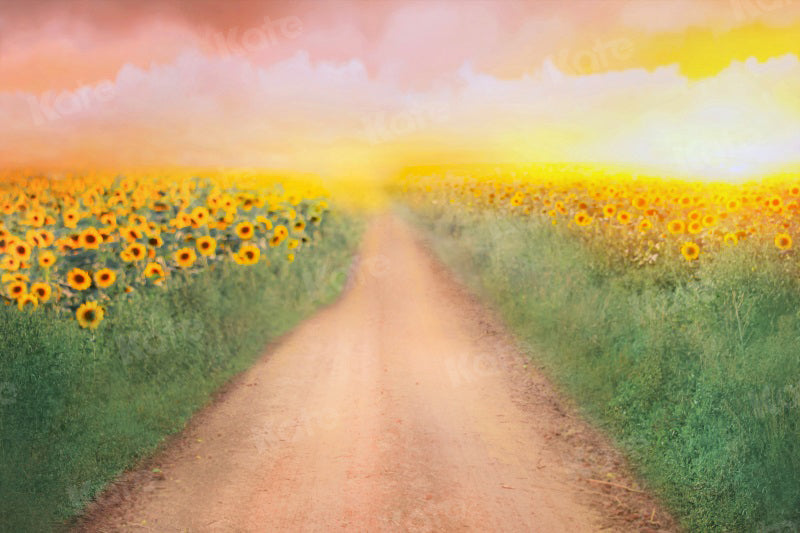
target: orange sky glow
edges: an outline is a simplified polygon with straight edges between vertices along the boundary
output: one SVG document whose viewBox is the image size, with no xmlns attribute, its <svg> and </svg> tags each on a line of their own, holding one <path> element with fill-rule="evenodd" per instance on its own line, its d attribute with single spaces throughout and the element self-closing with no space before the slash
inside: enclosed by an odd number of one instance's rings
<svg viewBox="0 0 800 533">
<path fill-rule="evenodd" d="M 657 172 L 708 179 L 746 179 L 798 164 L 800 145 L 800 2 L 785 0 L 595 0 L 564 2 L 500 0 L 272 2 L 191 0 L 119 2 L 99 0 L 0 2 L 0 166 L 6 169 L 69 170 L 190 167 L 287 169 L 349 179 L 383 178 L 405 165 L 445 163 L 558 161 L 632 165 Z"/>
</svg>

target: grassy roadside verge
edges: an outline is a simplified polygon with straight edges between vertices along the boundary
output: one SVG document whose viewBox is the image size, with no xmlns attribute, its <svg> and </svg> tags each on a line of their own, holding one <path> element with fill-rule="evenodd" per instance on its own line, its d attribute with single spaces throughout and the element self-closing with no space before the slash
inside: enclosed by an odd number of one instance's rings
<svg viewBox="0 0 800 533">
<path fill-rule="evenodd" d="M 621 270 L 610 268 L 603 258 L 546 222 L 485 212 L 461 211 L 454 207 L 431 207 L 410 216 L 430 234 L 435 250 L 472 288 L 499 311 L 513 331 L 533 349 L 530 355 L 582 408 L 587 416 L 613 436 L 643 477 L 691 531 L 797 531 L 800 526 L 800 337 L 800 281 L 789 279 L 761 256 L 757 248 L 742 247 L 701 268 L 692 279 L 669 271 Z"/>
<path fill-rule="evenodd" d="M 0 309 L 0 524 L 2 531 L 45 531 L 59 528 L 69 517 L 79 513 L 89 499 L 126 468 L 153 451 L 164 437 L 181 429 L 191 414 L 206 403 L 213 392 L 233 375 L 249 367 L 269 341 L 284 333 L 320 306 L 332 301 L 342 289 L 360 231 L 360 222 L 332 212 L 323 222 L 320 239 L 291 264 L 257 265 L 246 269 L 232 264 L 169 284 L 167 290 L 142 292 L 121 303 L 94 334 L 53 313 L 24 314 L 10 308 Z"/>
</svg>

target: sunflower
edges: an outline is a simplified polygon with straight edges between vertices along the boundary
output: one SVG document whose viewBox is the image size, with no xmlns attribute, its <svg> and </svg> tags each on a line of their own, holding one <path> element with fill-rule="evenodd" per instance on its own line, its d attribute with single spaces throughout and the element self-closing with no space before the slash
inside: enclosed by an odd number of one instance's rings
<svg viewBox="0 0 800 533">
<path fill-rule="evenodd" d="M 102 224 L 113 227 L 116 226 L 116 215 L 112 212 L 106 212 L 100 216 L 100 220 Z"/>
<path fill-rule="evenodd" d="M 82 304 L 76 312 L 76 317 L 79 323 L 82 328 L 96 329 L 104 317 L 104 310 L 96 302 L 90 301 Z"/>
<path fill-rule="evenodd" d="M 9 247 L 7 251 L 9 252 L 22 262 L 27 261 L 30 257 L 32 249 L 31 245 L 26 242 L 21 240 L 18 240 Z"/>
<path fill-rule="evenodd" d="M 234 259 L 237 264 L 244 265 L 252 265 L 257 263 L 260 258 L 260 250 L 257 246 L 251 245 L 245 245 L 240 248 L 238 253 L 234 255 Z"/>
<path fill-rule="evenodd" d="M 68 274 L 68 283 L 73 289 L 78 290 L 84 290 L 88 289 L 91 285 L 91 278 L 89 274 L 85 271 L 79 268 L 73 268 Z"/>
<path fill-rule="evenodd" d="M 147 241 L 148 245 L 154 248 L 162 247 L 163 243 L 163 239 L 158 235 L 152 235 L 154 236 L 149 237 Z"/>
<path fill-rule="evenodd" d="M 272 221 L 268 218 L 262 215 L 260 215 L 255 218 L 258 223 L 263 225 L 265 230 L 268 231 L 272 230 L 273 226 Z"/>
<path fill-rule="evenodd" d="M 653 225 L 648 219 L 642 219 L 639 224 L 638 226 L 638 230 L 643 233 L 644 233 L 652 229 Z"/>
<path fill-rule="evenodd" d="M 182 248 L 175 252 L 174 257 L 179 267 L 183 268 L 187 268 L 191 266 L 196 260 L 197 256 L 193 249 L 186 247 Z"/>
<path fill-rule="evenodd" d="M 648 203 L 648 199 L 642 196 L 637 196 L 631 202 L 632 206 L 638 209 L 643 210 L 647 207 Z"/>
<path fill-rule="evenodd" d="M 6 286 L 6 291 L 9 297 L 13 299 L 18 299 L 27 294 L 28 290 L 27 284 L 23 281 L 14 281 Z"/>
<path fill-rule="evenodd" d="M 41 238 L 39 234 L 36 230 L 27 230 L 25 238 L 25 242 L 26 242 L 33 247 L 39 247 L 42 243 Z"/>
<path fill-rule="evenodd" d="M 617 220 L 622 224 L 627 224 L 631 222 L 631 215 L 629 212 L 625 211 L 619 211 L 617 215 Z"/>
<path fill-rule="evenodd" d="M 38 301 L 42 302 L 46 302 L 50 299 L 52 290 L 50 284 L 42 282 L 38 282 L 31 285 L 30 293 L 36 297 Z"/>
<path fill-rule="evenodd" d="M 131 221 L 133 225 L 140 226 L 146 226 L 148 225 L 148 221 L 146 217 L 142 215 L 138 214 L 137 214 L 130 216 L 130 221 Z"/>
<path fill-rule="evenodd" d="M 144 272 L 144 276 L 147 278 L 156 278 L 161 279 L 165 278 L 165 272 L 162 266 L 159 263 L 151 262 L 146 265 Z"/>
<path fill-rule="evenodd" d="M 676 235 L 684 233 L 686 228 L 684 221 L 679 219 L 677 219 L 669 222 L 667 226 L 668 230 L 671 234 Z"/>
<path fill-rule="evenodd" d="M 209 210 L 205 207 L 200 206 L 193 209 L 191 215 L 192 226 L 196 228 L 203 226 L 207 224 L 209 220 Z"/>
<path fill-rule="evenodd" d="M 739 244 L 738 243 L 738 236 L 734 233 L 726 233 L 724 236 L 723 241 L 726 245 L 730 246 Z"/>
<path fill-rule="evenodd" d="M 287 237 L 289 233 L 287 229 L 284 225 L 277 225 L 274 230 L 273 233 L 274 235 L 279 236 L 282 241 L 284 239 L 283 238 Z"/>
<path fill-rule="evenodd" d="M 29 225 L 36 227 L 40 227 L 44 225 L 45 219 L 45 215 L 40 210 L 35 212 L 31 212 L 28 216 L 26 223 Z"/>
<path fill-rule="evenodd" d="M 245 221 L 238 224 L 235 230 L 238 237 L 243 240 L 248 240 L 253 237 L 254 231 L 254 227 L 249 221 Z"/>
<path fill-rule="evenodd" d="M 114 228 L 110 227 L 103 227 L 98 230 L 98 232 L 101 236 L 104 243 L 108 243 L 117 241 L 114 235 Z"/>
<path fill-rule="evenodd" d="M 775 246 L 782 250 L 788 250 L 792 248 L 792 240 L 791 236 L 785 233 L 780 233 L 775 236 L 774 240 Z"/>
<path fill-rule="evenodd" d="M 700 233 L 702 231 L 703 227 L 702 223 L 699 221 L 695 220 L 695 221 L 690 222 L 687 227 L 689 233 L 694 234 Z"/>
<path fill-rule="evenodd" d="M 287 261 L 291 263 L 292 262 L 295 260 L 295 255 L 294 253 L 290 253 L 285 257 L 287 257 Z"/>
<path fill-rule="evenodd" d="M 271 247 L 275 247 L 279 245 L 283 242 L 284 238 L 276 234 L 270 238 L 269 243 Z"/>
<path fill-rule="evenodd" d="M 196 246 L 201 255 L 210 256 L 214 255 L 216 248 L 217 243 L 213 237 L 207 236 L 201 236 L 196 241 Z"/>
<path fill-rule="evenodd" d="M 603 207 L 603 213 L 606 218 L 609 218 L 614 216 L 617 210 L 616 205 L 612 204 L 608 204 Z"/>
<path fill-rule="evenodd" d="M 63 218 L 64 226 L 71 229 L 76 227 L 80 219 L 80 215 L 75 209 L 71 209 L 63 212 Z"/>
<path fill-rule="evenodd" d="M 113 270 L 106 268 L 100 270 L 95 273 L 94 278 L 96 285 L 101 288 L 107 288 L 111 286 L 116 280 L 116 274 Z"/>
<path fill-rule="evenodd" d="M 102 235 L 94 228 L 90 227 L 83 231 L 80 235 L 80 246 L 86 249 L 98 249 L 103 241 Z"/>
<path fill-rule="evenodd" d="M 23 311 L 27 309 L 34 311 L 38 306 L 38 301 L 36 297 L 32 294 L 25 294 L 18 298 L 17 301 L 18 310 Z"/>
<path fill-rule="evenodd" d="M 297 219 L 293 225 L 293 230 L 296 232 L 303 232 L 306 226 L 305 221 L 301 220 L 303 219 Z"/>
<path fill-rule="evenodd" d="M 132 242 L 123 252 L 130 258 L 126 261 L 139 261 L 143 259 L 147 256 L 147 249 L 145 245 L 141 243 L 137 242 Z"/>
<path fill-rule="evenodd" d="M 577 213 L 574 218 L 574 222 L 579 226 L 589 226 L 592 222 L 592 217 L 582 211 Z"/>
<path fill-rule="evenodd" d="M 46 230 L 40 230 L 39 233 L 40 247 L 47 247 L 52 245 L 55 240 L 55 237 L 52 231 Z"/>
<path fill-rule="evenodd" d="M 681 253 L 686 260 L 691 261 L 698 259 L 700 252 L 700 246 L 693 242 L 685 242 L 681 247 Z"/>
<path fill-rule="evenodd" d="M 124 239 L 130 243 L 132 243 L 136 241 L 142 237 L 142 233 L 139 228 L 131 226 L 132 227 L 128 227 L 120 229 L 120 233 Z"/>
<path fill-rule="evenodd" d="M 0 268 L 9 271 L 15 271 L 19 269 L 21 265 L 21 261 L 15 257 L 11 255 L 6 255 L 0 262 Z"/>
</svg>

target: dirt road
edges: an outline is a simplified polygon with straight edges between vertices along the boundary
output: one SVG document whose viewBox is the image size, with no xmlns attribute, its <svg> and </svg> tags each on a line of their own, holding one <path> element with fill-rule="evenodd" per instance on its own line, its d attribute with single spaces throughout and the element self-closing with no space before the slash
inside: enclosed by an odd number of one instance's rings
<svg viewBox="0 0 800 533">
<path fill-rule="evenodd" d="M 545 380 L 523 367 L 524 362 L 495 321 L 462 290 L 416 241 L 410 229 L 396 219 L 387 216 L 375 222 L 367 233 L 350 287 L 339 301 L 303 324 L 238 380 L 216 403 L 195 417 L 187 431 L 145 467 L 124 477 L 90 512 L 80 529 L 95 531 L 513 531 L 570 532 L 668 527 L 671 523 L 623 472 L 618 456 L 598 436 L 565 408 Z"/>
</svg>

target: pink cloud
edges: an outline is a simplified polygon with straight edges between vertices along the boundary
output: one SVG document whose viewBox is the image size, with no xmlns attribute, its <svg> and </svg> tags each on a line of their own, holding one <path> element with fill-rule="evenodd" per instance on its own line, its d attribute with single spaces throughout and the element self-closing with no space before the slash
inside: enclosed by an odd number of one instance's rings
<svg viewBox="0 0 800 533">
<path fill-rule="evenodd" d="M 640 2 L 533 3 L 508 1 L 352 2 L 160 2 L 114 3 L 99 1 L 66 2 L 5 3 L 0 11 L 4 38 L 0 47 L 0 157 L 6 165 L 77 163 L 118 165 L 282 166 L 334 174 L 372 171 L 410 153 L 418 157 L 602 160 L 647 164 L 672 163 L 675 170 L 730 173 L 742 168 L 752 170 L 787 158 L 798 145 L 798 109 L 763 91 L 785 85 L 790 96 L 800 90 L 797 58 L 790 57 L 763 64 L 736 64 L 708 82 L 690 83 L 671 66 L 650 72 L 613 64 L 620 72 L 593 73 L 566 72 L 559 55 L 603 35 L 602 45 L 627 35 L 630 27 L 642 32 L 675 29 L 721 17 L 729 25 L 733 12 L 713 10 L 720 2 L 687 2 L 669 16 L 656 20 L 652 11 Z M 704 110 L 718 112 L 710 121 Z"/>
<path fill-rule="evenodd" d="M 433 82 L 441 72 L 452 70 L 466 61 L 503 76 L 514 77 L 528 71 L 548 55 L 575 44 L 578 36 L 583 40 L 615 38 L 632 31 L 680 30 L 695 24 L 724 27 L 757 19 L 776 24 L 798 19 L 800 5 L 775 6 L 782 2 L 754 0 L 712 0 L 633 2 L 627 0 L 555 2 L 474 0 L 462 2 L 444 0 L 367 2 L 350 0 L 323 2 L 309 0 L 272 2 L 193 0 L 140 0 L 136 2 L 109 2 L 105 0 L 42 0 L 31 2 L 0 0 L 0 89 L 37 91 L 72 87 L 109 78 L 126 63 L 141 66 L 169 62 L 188 49 L 225 54 L 231 34 L 234 47 L 241 48 L 243 34 L 256 34 L 266 21 L 298 20 L 303 30 L 291 38 L 280 38 L 271 45 L 248 53 L 248 59 L 261 66 L 286 59 L 302 49 L 315 61 L 360 60 L 371 74 L 391 77 L 412 86 Z"/>
</svg>

